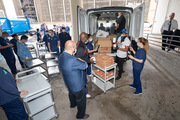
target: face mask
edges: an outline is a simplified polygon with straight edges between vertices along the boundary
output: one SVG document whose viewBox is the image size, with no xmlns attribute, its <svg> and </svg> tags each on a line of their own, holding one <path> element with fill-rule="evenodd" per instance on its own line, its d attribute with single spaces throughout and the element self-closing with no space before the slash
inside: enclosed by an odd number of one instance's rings
<svg viewBox="0 0 180 120">
<path fill-rule="evenodd" d="M 75 55 L 77 51 L 77 49 L 75 49 L 75 52 L 74 50 L 73 55 Z"/>
<path fill-rule="evenodd" d="M 19 37 L 16 38 L 19 40 Z"/>
<path fill-rule="evenodd" d="M 4 61 L 3 60 L 3 56 L 1 54 L 0 56 L 0 62 Z"/>
<path fill-rule="evenodd" d="M 88 42 L 88 41 L 89 40 L 85 41 L 85 44 L 89 43 Z"/>
<path fill-rule="evenodd" d="M 92 38 L 88 41 L 92 42 L 94 40 Z"/>
<path fill-rule="evenodd" d="M 51 33 L 48 34 L 51 36 Z"/>
<path fill-rule="evenodd" d="M 47 35 L 50 33 L 46 32 Z"/>
<path fill-rule="evenodd" d="M 118 15 L 117 18 L 120 18 Z"/>
<path fill-rule="evenodd" d="M 65 29 L 63 29 L 62 32 L 65 32 Z"/>
<path fill-rule="evenodd" d="M 139 46 L 138 41 L 137 43 L 138 48 Z"/>
<path fill-rule="evenodd" d="M 7 37 L 4 37 L 5 40 L 7 40 Z"/>
</svg>

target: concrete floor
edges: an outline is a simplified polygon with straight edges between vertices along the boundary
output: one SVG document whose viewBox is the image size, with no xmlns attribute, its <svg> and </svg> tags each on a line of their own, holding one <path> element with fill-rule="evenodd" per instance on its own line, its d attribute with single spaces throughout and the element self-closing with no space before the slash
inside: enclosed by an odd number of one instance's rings
<svg viewBox="0 0 180 120">
<path fill-rule="evenodd" d="M 132 83 L 133 79 L 132 68 L 132 64 L 130 60 L 125 63 L 124 68 L 125 72 L 120 80 L 116 81 L 116 89 L 111 89 L 105 94 L 98 88 L 90 83 L 89 81 L 88 86 L 89 92 L 92 96 L 92 98 L 87 100 L 87 106 L 86 113 L 91 115 L 87 120 L 179 120 L 180 118 L 180 92 L 179 94 L 180 88 L 180 84 L 175 84 L 171 81 L 165 78 L 147 61 L 146 61 L 144 69 L 141 76 L 143 91 L 143 95 L 133 95 L 134 89 L 128 87 L 128 85 Z M 59 116 L 58 120 L 75 120 L 77 110 L 76 108 L 72 109 L 69 106 L 68 91 L 65 85 L 61 75 L 53 75 L 50 83 L 51 83 L 55 99 L 55 102 Z M 0 120 L 7 120 L 5 115 L 2 109 L 0 109 Z M 1 63 L 1 67 L 2 66 L 6 68 L 8 67 Z M 95 90 L 92 91 L 92 85 Z M 56 120 L 55 118 L 52 120 Z"/>
<path fill-rule="evenodd" d="M 132 93 L 136 90 L 128 87 L 129 84 L 132 84 L 133 80 L 132 68 L 132 64 L 131 59 L 124 64 L 124 68 L 125 72 L 120 80 L 116 81 L 116 89 L 111 89 L 105 94 L 98 88 L 93 84 L 91 83 L 90 78 L 87 86 L 89 91 L 89 93 L 92 97 L 87 100 L 87 106 L 86 113 L 91 115 L 87 120 L 179 120 L 180 118 L 180 100 L 179 102 L 180 96 L 180 85 L 179 81 L 171 80 L 165 77 L 158 71 L 147 61 L 146 62 L 141 77 L 143 91 L 143 95 L 135 95 Z M 71 109 L 70 107 L 68 96 L 68 91 L 65 85 L 61 74 L 59 75 L 52 75 L 50 84 L 51 83 L 55 100 L 55 104 L 60 117 L 56 120 L 74 120 L 75 120 L 77 109 L 75 108 Z M 7 119 L 1 107 L 0 110 L 0 120 L 7 120 Z M 4 60 L 0 65 L 8 70 L 10 70 L 6 64 Z M 19 64 L 17 60 L 17 69 L 21 69 Z M 52 119 L 55 120 L 56 118 Z"/>
</svg>

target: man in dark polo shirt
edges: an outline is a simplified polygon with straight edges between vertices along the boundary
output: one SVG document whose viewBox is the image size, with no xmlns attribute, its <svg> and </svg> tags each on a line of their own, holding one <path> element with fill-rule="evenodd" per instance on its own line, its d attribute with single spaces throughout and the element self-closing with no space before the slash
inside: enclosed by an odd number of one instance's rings
<svg viewBox="0 0 180 120">
<path fill-rule="evenodd" d="M 118 12 L 117 21 L 117 25 L 115 29 L 117 33 L 117 41 L 118 39 L 121 35 L 121 31 L 124 29 L 125 29 L 126 20 L 124 16 L 123 16 L 121 12 Z"/>
</svg>

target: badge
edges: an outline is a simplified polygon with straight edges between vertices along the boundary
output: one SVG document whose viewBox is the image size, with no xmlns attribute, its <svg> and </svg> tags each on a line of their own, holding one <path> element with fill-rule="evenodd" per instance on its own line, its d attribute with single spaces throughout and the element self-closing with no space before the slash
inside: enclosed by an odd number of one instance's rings
<svg viewBox="0 0 180 120">
<path fill-rule="evenodd" d="M 7 71 L 3 70 L 3 71 L 6 76 L 7 72 Z"/>
</svg>

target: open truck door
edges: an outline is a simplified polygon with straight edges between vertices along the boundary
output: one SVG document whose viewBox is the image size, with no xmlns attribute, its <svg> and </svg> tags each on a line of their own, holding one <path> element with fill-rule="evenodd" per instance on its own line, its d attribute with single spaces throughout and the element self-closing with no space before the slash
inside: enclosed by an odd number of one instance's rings
<svg viewBox="0 0 180 120">
<path fill-rule="evenodd" d="M 79 35 L 83 32 L 89 33 L 88 32 L 88 27 L 89 23 L 88 22 L 88 16 L 86 12 L 87 11 L 78 6 L 77 9 L 77 14 L 78 28 L 78 35 Z M 80 41 L 80 37 L 78 37 L 79 39 Z"/>
<path fill-rule="evenodd" d="M 131 35 L 136 42 L 137 42 L 138 38 L 143 36 L 144 22 L 144 15 L 145 7 L 145 3 L 144 3 L 140 5 L 134 9 L 132 17 L 132 21 L 131 24 L 132 22 L 131 27 Z"/>
</svg>

